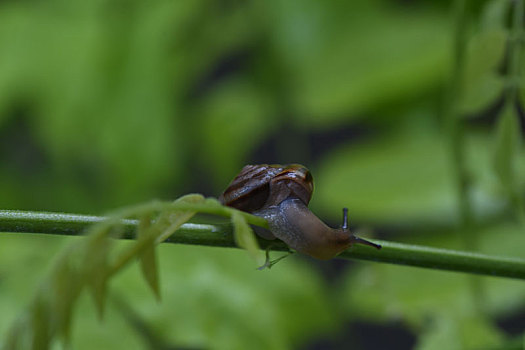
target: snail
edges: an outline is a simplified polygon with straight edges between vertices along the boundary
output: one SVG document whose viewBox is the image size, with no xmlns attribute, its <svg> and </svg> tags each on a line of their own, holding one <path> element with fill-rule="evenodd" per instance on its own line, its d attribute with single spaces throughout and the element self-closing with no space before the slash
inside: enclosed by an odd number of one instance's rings
<svg viewBox="0 0 525 350">
<path fill-rule="evenodd" d="M 268 221 L 270 232 L 256 232 L 262 237 L 268 239 L 278 238 L 283 241 L 291 248 L 301 253 L 323 260 L 331 259 L 354 244 L 358 243 L 371 246 L 380 250 L 381 246 L 355 236 L 348 230 L 347 209 L 343 208 L 343 224 L 341 228 L 335 229 L 329 227 L 307 208 L 313 191 L 313 179 L 308 169 L 300 164 L 276 165 L 260 164 L 262 165 L 246 165 L 219 197 L 219 201 L 223 204 L 264 218 Z"/>
</svg>

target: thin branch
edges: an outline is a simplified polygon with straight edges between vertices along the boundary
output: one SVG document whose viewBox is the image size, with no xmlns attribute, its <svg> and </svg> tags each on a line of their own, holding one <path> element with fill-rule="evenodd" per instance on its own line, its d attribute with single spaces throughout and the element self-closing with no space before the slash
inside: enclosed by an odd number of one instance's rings
<svg viewBox="0 0 525 350">
<path fill-rule="evenodd" d="M 456 0 L 454 3 L 454 15 L 455 23 L 454 27 L 452 72 L 450 80 L 449 91 L 449 99 L 445 117 L 448 123 L 450 138 L 450 149 L 452 164 L 453 178 L 455 182 L 457 196 L 458 210 L 460 214 L 460 223 L 463 229 L 464 234 L 463 239 L 465 247 L 477 248 L 477 238 L 470 228 L 473 224 L 473 211 L 472 204 L 469 197 L 470 185 L 470 177 L 467 169 L 464 124 L 463 116 L 461 112 L 460 105 L 461 99 L 463 98 L 465 59 L 467 43 L 467 23 L 468 21 L 467 0 Z"/>
<path fill-rule="evenodd" d="M 513 15 L 511 34 L 508 47 L 509 65 L 507 76 L 507 83 L 508 87 L 505 93 L 505 104 L 510 107 L 514 107 L 516 105 L 520 78 L 521 53 L 523 36 L 524 8 L 523 0 L 514 0 Z"/>
<path fill-rule="evenodd" d="M 484 275 L 525 279 L 525 259 L 492 256 L 467 252 L 404 244 L 384 241 L 375 241 L 384 247 L 380 250 L 365 246 L 354 246 L 338 257 L 346 259 L 356 259 L 403 265 Z M 38 233 L 64 235 L 81 235 L 89 225 L 104 220 L 104 217 L 82 215 L 16 211 L 10 211 L 2 210 L 0 214 L 0 232 Z M 202 224 L 186 223 L 165 242 L 172 243 L 223 247 L 236 247 L 233 237 L 231 224 Z M 282 251 L 289 250 L 284 243 L 259 239 L 260 247 L 265 248 L 271 245 L 271 250 Z M 124 220 L 124 238 L 134 238 L 133 233 L 138 222 L 134 220 Z"/>
<path fill-rule="evenodd" d="M 452 70 L 448 90 L 448 104 L 445 115 L 450 139 L 451 170 L 456 189 L 457 203 L 463 243 L 463 248 L 477 250 L 479 245 L 477 236 L 474 231 L 474 212 L 470 197 L 471 185 L 470 177 L 467 167 L 465 125 L 460 107 L 464 94 L 464 85 L 465 61 L 467 45 L 467 33 L 469 18 L 468 4 L 470 0 L 455 0 L 453 5 L 454 22 L 452 56 Z M 480 279 L 470 276 L 470 284 L 474 303 L 478 310 L 482 310 L 484 295 L 484 287 Z"/>
<path fill-rule="evenodd" d="M 514 0 L 513 14 L 511 33 L 508 45 L 509 67 L 507 75 L 507 88 L 504 97 L 505 105 L 503 110 L 516 110 L 518 102 L 518 96 L 521 78 L 522 53 L 524 34 L 523 26 L 524 22 L 524 0 Z M 514 203 L 517 216 L 521 223 L 525 224 L 525 204 L 522 192 L 522 186 L 516 183 L 510 194 L 510 200 Z M 516 132 L 520 135 L 520 130 Z"/>
</svg>

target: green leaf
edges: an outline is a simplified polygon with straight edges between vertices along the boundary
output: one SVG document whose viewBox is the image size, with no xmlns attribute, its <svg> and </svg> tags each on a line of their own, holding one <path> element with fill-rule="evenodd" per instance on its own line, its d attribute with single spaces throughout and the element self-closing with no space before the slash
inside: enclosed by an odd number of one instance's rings
<svg viewBox="0 0 525 350">
<path fill-rule="evenodd" d="M 503 79 L 498 70 L 501 63 L 504 57 L 508 32 L 502 27 L 492 27 L 476 33 L 470 41 L 467 49 L 465 67 L 463 93 L 460 103 L 461 112 L 469 115 L 473 115 L 491 105 L 495 100 L 501 96 L 504 86 Z"/>
<path fill-rule="evenodd" d="M 480 349 L 485 348 L 493 349 L 501 348 L 504 338 L 503 332 L 497 328 L 493 321 L 480 315 L 476 317 L 470 317 L 462 319 L 460 325 L 462 344 L 464 349 Z"/>
<path fill-rule="evenodd" d="M 113 242 L 105 236 L 98 236 L 93 233 L 86 238 L 89 240 L 86 245 L 83 265 L 85 264 L 87 282 L 94 300 L 100 318 L 103 318 L 106 295 L 108 276 L 109 278 L 109 255 Z"/>
<path fill-rule="evenodd" d="M 430 327 L 424 331 L 417 343 L 416 350 L 432 350 L 449 349 L 454 350 L 473 349 L 499 349 L 503 343 L 504 338 L 501 332 L 486 318 L 481 316 L 477 317 L 465 317 L 453 318 L 440 315 L 433 320 Z"/>
<path fill-rule="evenodd" d="M 213 202 L 213 198 L 206 198 L 200 194 L 196 193 L 191 193 L 182 196 L 176 199 L 174 202 L 175 203 L 179 202 L 194 203 Z"/>
<path fill-rule="evenodd" d="M 167 220 L 168 225 L 162 228 L 162 233 L 156 238 L 156 243 L 161 243 L 174 233 L 180 226 L 192 218 L 196 213 L 192 211 L 179 211 L 172 213 L 161 213 L 158 220 Z M 174 203 L 181 202 L 197 204 L 198 203 L 204 203 L 206 200 L 202 195 L 198 194 L 188 194 L 177 199 Z M 163 215 L 167 215 L 167 217 L 163 218 Z"/>
<path fill-rule="evenodd" d="M 433 7 L 415 6 L 413 11 L 406 11 L 401 5 L 375 1 L 358 2 L 354 1 L 337 2 L 295 1 L 268 2 L 265 11 L 271 16 L 267 23 L 273 44 L 272 56 L 278 55 L 279 63 L 285 67 L 287 75 L 284 80 L 290 88 L 291 102 L 295 112 L 295 121 L 300 127 L 313 126 L 324 128 L 366 115 L 363 111 L 388 110 L 380 115 L 391 118 L 390 107 L 399 101 L 413 99 L 442 81 L 448 58 L 448 50 L 447 13 Z M 283 86 L 276 86 L 274 90 L 279 91 Z"/>
<path fill-rule="evenodd" d="M 27 336 L 27 333 L 31 328 L 28 326 L 26 317 L 16 320 L 9 330 L 6 335 L 5 340 L 2 345 L 4 350 L 8 350 L 29 349 L 31 344 L 28 344 L 31 339 Z"/>
<path fill-rule="evenodd" d="M 262 265 L 264 262 L 264 257 L 261 251 L 252 229 L 250 227 L 246 222 L 243 216 L 238 212 L 232 212 L 232 221 L 234 228 L 234 233 L 236 244 L 240 247 L 246 249 L 251 257 L 255 260 L 258 265 Z"/>
<path fill-rule="evenodd" d="M 501 113 L 498 120 L 496 128 L 496 134 L 494 147 L 493 164 L 494 170 L 502 186 L 508 193 L 517 192 L 516 186 L 517 184 L 517 165 L 521 142 L 521 134 L 520 130 L 519 117 L 513 105 L 508 104 Z"/>
<path fill-rule="evenodd" d="M 506 22 L 508 18 L 508 12 L 512 3 L 511 1 L 503 0 L 492 0 L 487 2 L 484 9 L 480 19 L 482 29 L 497 28 L 502 28 L 506 26 Z"/>
<path fill-rule="evenodd" d="M 465 79 L 468 81 L 474 80 L 483 75 L 489 73 L 495 73 L 504 56 L 508 32 L 502 28 L 492 28 L 477 33 L 470 41 L 467 50 L 467 55 L 465 65 L 466 75 Z"/>
<path fill-rule="evenodd" d="M 445 138 L 435 131 L 420 127 L 416 128 L 410 128 L 393 130 L 388 134 L 375 137 L 359 144 L 343 144 L 324 159 L 318 171 L 313 174 L 317 188 L 311 204 L 321 216 L 332 216 L 334 221 L 339 218 L 340 208 L 348 207 L 350 216 L 355 221 L 379 223 L 402 223 L 407 222 L 412 225 L 423 222 L 454 222 L 457 218 L 454 202 L 454 186 L 447 166 L 449 162 Z"/>
<path fill-rule="evenodd" d="M 469 41 L 467 49 L 465 62 L 464 89 L 460 103 L 461 112 L 467 115 L 474 116 L 481 111 L 487 108 L 499 98 L 503 92 L 504 84 L 499 68 L 504 58 L 508 35 L 508 31 L 506 28 L 506 23 L 509 7 L 511 2 L 503 0 L 488 1 L 482 13 L 479 28 Z"/>
<path fill-rule="evenodd" d="M 145 279 L 158 300 L 160 300 L 160 294 L 157 262 L 155 252 L 155 248 L 152 241 L 143 251 L 139 257 L 142 274 Z M 151 219 L 149 215 L 146 215 L 140 219 L 137 234 L 137 239 L 140 240 L 149 235 L 151 235 L 150 229 L 151 227 Z"/>
<path fill-rule="evenodd" d="M 49 302 L 44 293 L 40 293 L 34 301 L 32 307 L 32 329 L 33 333 L 32 342 L 32 350 L 44 350 L 49 349 L 51 338 L 52 319 L 51 316 L 52 312 L 49 307 Z"/>
<path fill-rule="evenodd" d="M 160 300 L 159 274 L 155 249 L 155 244 L 161 243 L 176 231 L 179 227 L 190 219 L 196 213 L 188 211 L 179 211 L 173 212 L 165 211 L 160 213 L 157 219 L 152 226 L 150 215 L 144 215 L 140 220 L 137 235 L 138 240 L 137 244 L 144 240 L 150 240 L 140 255 L 139 259 L 143 276 L 158 300 Z M 189 194 L 176 199 L 175 203 L 179 202 L 192 203 L 201 203 L 205 201 L 204 197 L 199 194 Z"/>
<path fill-rule="evenodd" d="M 209 197 L 205 199 L 206 206 L 207 205 L 211 206 L 215 206 L 219 207 L 223 205 L 217 200 L 218 199 L 211 197 Z"/>
<path fill-rule="evenodd" d="M 74 305 L 77 300 L 83 285 L 82 277 L 79 269 L 76 269 L 73 261 L 75 252 L 72 248 L 62 261 L 56 265 L 56 269 L 52 273 L 52 285 L 54 289 L 53 301 L 52 303 L 55 314 L 57 318 L 57 329 L 62 338 L 64 344 L 69 344 L 72 325 L 72 320 Z"/>
<path fill-rule="evenodd" d="M 501 97 L 504 89 L 504 78 L 498 74 L 492 73 L 487 73 L 469 81 L 467 81 L 464 93 L 460 102 L 460 107 L 461 113 L 470 116 L 475 116 L 480 111 L 487 110 L 497 99 Z"/>
<path fill-rule="evenodd" d="M 456 350 L 461 350 L 465 349 L 461 345 L 460 335 L 456 323 L 443 317 L 439 317 L 436 319 L 432 320 L 432 324 L 420 335 L 415 350 L 439 350 L 443 349 Z"/>
<path fill-rule="evenodd" d="M 154 293 L 156 297 L 159 302 L 161 297 L 160 294 L 158 271 L 157 261 L 156 259 L 155 248 L 152 246 L 144 250 L 140 258 L 141 269 L 146 280 Z"/>
</svg>

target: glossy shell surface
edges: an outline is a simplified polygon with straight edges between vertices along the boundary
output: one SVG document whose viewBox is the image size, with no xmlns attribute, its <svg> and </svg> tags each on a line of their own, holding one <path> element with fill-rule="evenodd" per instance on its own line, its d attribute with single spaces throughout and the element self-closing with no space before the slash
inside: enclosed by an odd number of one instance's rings
<svg viewBox="0 0 525 350">
<path fill-rule="evenodd" d="M 306 167 L 297 164 L 283 165 L 276 165 L 262 164 L 260 165 L 246 165 L 241 171 L 233 180 L 223 194 L 219 197 L 219 201 L 224 204 L 247 212 L 253 212 L 262 208 L 280 204 L 284 200 L 291 197 L 296 197 L 303 201 L 306 205 L 309 203 L 313 190 L 313 180 L 309 171 Z"/>
</svg>

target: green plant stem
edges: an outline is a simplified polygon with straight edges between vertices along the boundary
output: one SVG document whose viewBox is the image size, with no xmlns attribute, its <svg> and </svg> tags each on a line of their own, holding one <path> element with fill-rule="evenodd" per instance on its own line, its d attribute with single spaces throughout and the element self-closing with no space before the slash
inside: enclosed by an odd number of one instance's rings
<svg viewBox="0 0 525 350">
<path fill-rule="evenodd" d="M 517 97 L 520 77 L 520 60 L 523 35 L 523 15 L 524 7 L 523 0 L 514 0 L 513 16 L 511 34 L 508 47 L 509 63 L 509 67 L 507 76 L 508 86 L 507 90 L 505 92 L 505 104 L 507 105 L 514 106 L 517 101 Z"/>
<path fill-rule="evenodd" d="M 491 256 L 473 253 L 383 241 L 374 241 L 384 246 L 380 251 L 370 247 L 357 245 L 338 256 L 347 259 L 356 259 L 411 266 L 484 275 L 525 279 L 525 259 Z M 0 232 L 39 233 L 63 235 L 81 235 L 89 225 L 104 220 L 103 217 L 67 214 L 15 211 L 5 211 L 0 211 Z M 202 224 L 186 223 L 166 241 L 170 243 L 187 244 L 223 247 L 236 247 L 232 232 L 232 227 L 228 224 Z M 288 247 L 284 243 L 259 239 L 259 243 L 263 249 L 271 245 L 271 250 L 282 251 L 287 251 Z M 123 220 L 124 230 L 123 238 L 134 238 L 134 231 L 138 223 L 134 220 Z"/>
<path fill-rule="evenodd" d="M 449 128 L 450 138 L 450 145 L 452 160 L 452 166 L 454 174 L 460 219 L 461 225 L 465 232 L 464 239 L 464 246 L 472 249 L 477 247 L 476 239 L 470 229 L 473 223 L 473 212 L 469 196 L 469 178 L 468 171 L 466 167 L 466 154 L 464 126 L 460 105 L 463 94 L 463 87 L 464 83 L 463 79 L 467 41 L 466 34 L 467 12 L 467 0 L 456 0 L 454 10 L 455 24 L 453 50 L 453 57 L 452 74 L 449 89 L 449 105 L 447 111 L 447 120 Z"/>
<path fill-rule="evenodd" d="M 518 100 L 519 84 L 521 77 L 520 67 L 521 63 L 521 54 L 523 42 L 524 6 L 523 0 L 514 0 L 513 15 L 511 34 L 508 47 L 509 67 L 507 75 L 507 89 L 505 90 L 504 101 L 505 105 L 503 110 L 516 109 Z M 510 199 L 514 204 L 517 216 L 521 223 L 525 225 L 525 205 L 523 195 L 523 191 L 520 185 L 516 183 L 510 194 Z"/>
<path fill-rule="evenodd" d="M 468 0 L 455 0 L 453 12 L 454 18 L 454 25 L 452 55 L 452 67 L 448 95 L 448 104 L 446 110 L 446 118 L 450 139 L 450 151 L 452 163 L 453 178 L 455 183 L 460 224 L 464 249 L 478 250 L 478 240 L 473 228 L 474 220 L 474 214 L 470 198 L 470 179 L 467 167 L 466 154 L 465 126 L 461 109 L 461 104 L 464 93 L 464 81 L 465 61 L 467 45 Z M 483 307 L 484 291 L 483 285 L 480 279 L 471 276 L 470 281 L 473 298 L 472 299 L 477 309 L 481 311 Z"/>
</svg>

